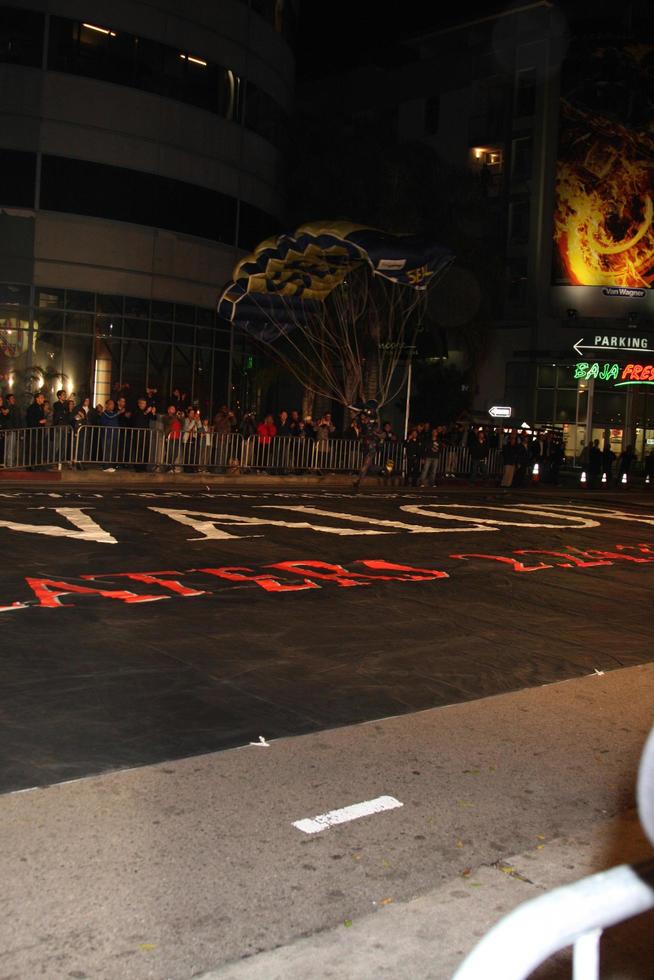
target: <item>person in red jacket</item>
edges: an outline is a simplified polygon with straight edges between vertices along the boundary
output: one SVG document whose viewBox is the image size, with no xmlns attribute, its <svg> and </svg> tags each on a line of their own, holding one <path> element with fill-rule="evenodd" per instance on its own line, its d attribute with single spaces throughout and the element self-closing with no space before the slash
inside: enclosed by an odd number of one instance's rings
<svg viewBox="0 0 654 980">
<path fill-rule="evenodd" d="M 171 403 L 168 407 L 165 423 L 166 447 L 166 458 L 165 462 L 169 472 L 182 472 L 179 462 L 181 439 L 183 414 L 179 412 L 175 405 Z"/>
<path fill-rule="evenodd" d="M 270 445 L 271 439 L 277 435 L 277 430 L 272 415 L 267 415 L 263 421 L 257 427 L 257 432 L 259 439 L 261 445 Z"/>
<path fill-rule="evenodd" d="M 267 414 L 263 422 L 259 423 L 257 427 L 257 433 L 259 441 L 257 456 L 259 465 L 264 469 L 270 472 L 274 472 L 276 464 L 274 459 L 275 451 L 275 445 L 272 440 L 277 436 L 277 429 L 272 415 Z"/>
</svg>

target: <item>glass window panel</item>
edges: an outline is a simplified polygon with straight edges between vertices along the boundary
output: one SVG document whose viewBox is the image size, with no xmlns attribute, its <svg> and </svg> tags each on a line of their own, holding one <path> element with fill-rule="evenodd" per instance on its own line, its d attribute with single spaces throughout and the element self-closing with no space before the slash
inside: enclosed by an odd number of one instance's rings
<svg viewBox="0 0 654 980">
<path fill-rule="evenodd" d="M 219 114 L 229 120 L 240 122 L 242 118 L 242 96 L 244 88 L 241 78 L 230 69 L 219 69 L 218 80 L 218 110 Z"/>
<path fill-rule="evenodd" d="M 197 308 L 197 323 L 202 326 L 213 327 L 215 320 L 215 313 L 213 309 Z"/>
<path fill-rule="evenodd" d="M 36 302 L 38 307 L 43 308 L 49 308 L 64 309 L 64 291 L 50 288 L 42 288 L 37 291 L 37 298 Z"/>
<path fill-rule="evenodd" d="M 146 374 L 148 363 L 148 346 L 146 342 L 135 340 L 124 340 L 122 355 L 122 380 L 123 386 L 129 386 L 128 402 L 134 407 L 137 399 L 145 390 Z"/>
<path fill-rule="evenodd" d="M 33 362 L 33 371 L 41 377 L 41 385 L 48 400 L 52 402 L 58 389 L 66 386 L 62 375 L 64 371 L 63 364 L 63 334 L 61 333 L 39 331 L 35 339 Z"/>
<path fill-rule="evenodd" d="M 107 295 L 99 294 L 97 300 L 97 307 L 98 313 L 113 315 L 113 314 L 120 315 L 123 311 L 123 297 L 118 295 Z"/>
<path fill-rule="evenodd" d="M 194 348 L 183 345 L 175 344 L 174 348 L 173 361 L 172 388 L 179 388 L 184 395 L 185 393 L 190 401 L 192 396 L 194 357 Z"/>
<path fill-rule="evenodd" d="M 213 345 L 214 331 L 210 329 L 198 327 L 196 333 L 196 344 L 199 346 L 210 349 Z"/>
<path fill-rule="evenodd" d="M 554 365 L 540 365 L 538 368 L 538 383 L 539 387 L 545 387 L 550 388 L 555 386 L 556 369 Z"/>
<path fill-rule="evenodd" d="M 122 318 L 117 316 L 98 316 L 96 320 L 96 332 L 97 336 L 105 338 L 114 338 L 122 336 L 123 328 Z"/>
<path fill-rule="evenodd" d="M 141 317 L 145 318 L 149 317 L 150 311 L 150 302 L 148 299 L 144 299 L 126 296 L 124 301 L 125 305 L 125 315 L 131 317 Z"/>
<path fill-rule="evenodd" d="M 515 106 L 515 115 L 518 117 L 526 117 L 533 116 L 535 112 L 536 82 L 536 68 L 532 68 L 522 69 L 517 72 L 516 83 Z"/>
<path fill-rule="evenodd" d="M 124 333 L 125 337 L 138 338 L 147 340 L 149 325 L 147 320 L 143 320 L 126 317 L 124 321 Z"/>
<path fill-rule="evenodd" d="M 152 321 L 150 336 L 151 340 L 158 342 L 172 341 L 172 334 L 173 328 L 170 323 L 158 321 Z"/>
<path fill-rule="evenodd" d="M 156 300 L 152 300 L 152 319 L 172 321 L 173 319 L 173 312 L 174 308 L 172 303 Z"/>
<path fill-rule="evenodd" d="M 529 200 L 511 202 L 509 209 L 510 227 L 510 241 L 514 244 L 527 244 L 529 236 L 530 210 Z"/>
<path fill-rule="evenodd" d="M 135 58 L 136 84 L 141 88 L 155 93 L 164 94 L 165 88 L 163 69 L 164 55 L 164 46 L 156 42 L 139 37 L 135 39 Z"/>
<path fill-rule="evenodd" d="M 207 349 L 196 350 L 194 389 L 194 400 L 201 411 L 203 417 L 212 420 L 211 405 L 212 366 L 213 360 L 213 356 L 211 351 Z"/>
<path fill-rule="evenodd" d="M 7 305 L 29 304 L 30 300 L 30 287 L 26 285 L 18 285 L 1 283 L 0 286 L 0 304 Z"/>
<path fill-rule="evenodd" d="M 27 328 L 29 325 L 30 307 L 25 307 L 9 305 L 0 308 L 0 322 L 11 322 L 13 326 Z"/>
<path fill-rule="evenodd" d="M 16 321 L 4 320 L 0 315 L 0 382 L 4 382 L 9 391 L 13 390 L 19 400 L 22 393 L 24 382 L 23 374 L 26 367 L 29 348 L 29 331 L 19 329 Z"/>
<path fill-rule="evenodd" d="M 563 390 L 559 389 L 557 392 L 556 415 L 556 421 L 561 423 L 568 422 L 576 422 L 577 390 Z"/>
<path fill-rule="evenodd" d="M 228 195 L 189 183 L 89 161 L 44 155 L 42 159 L 41 190 L 41 204 L 44 209 L 96 216 L 174 230 L 181 233 L 233 244 L 236 209 L 236 201 Z M 103 310 L 104 297 L 99 297 L 99 310 Z M 122 297 L 114 297 L 113 301 L 122 301 Z M 263 214 L 253 209 L 254 214 Z"/>
<path fill-rule="evenodd" d="M 63 332 L 64 321 L 64 317 L 63 313 L 43 311 L 35 311 L 35 326 L 38 326 L 38 330 L 39 334 L 59 332 Z"/>
<path fill-rule="evenodd" d="M 613 392 L 601 391 L 596 389 L 594 394 L 593 405 L 593 422 L 608 424 L 622 423 L 624 421 L 625 403 L 624 392 Z"/>
<path fill-rule="evenodd" d="M 66 305 L 68 309 L 73 310 L 95 312 L 95 293 L 71 290 L 66 290 Z"/>
<path fill-rule="evenodd" d="M 213 400 L 212 413 L 216 412 L 220 406 L 226 403 L 228 376 L 228 356 L 223 352 L 213 352 L 213 381 L 212 396 Z M 235 373 L 231 396 L 228 400 L 231 408 L 242 406 L 244 411 L 253 408 L 255 401 L 255 393 L 251 373 Z"/>
<path fill-rule="evenodd" d="M 195 328 L 183 326 L 176 323 L 175 328 L 175 343 L 188 344 L 195 345 Z"/>
<path fill-rule="evenodd" d="M 513 140 L 512 173 L 513 180 L 525 180 L 530 176 L 532 163 L 532 137 L 521 137 Z"/>
<path fill-rule="evenodd" d="M 48 47 L 48 69 L 74 73 L 78 71 L 79 26 L 78 22 L 52 15 L 50 19 L 50 31 Z"/>
<path fill-rule="evenodd" d="M 574 378 L 575 368 L 573 365 L 559 365 L 557 368 L 557 386 L 560 388 L 573 388 L 576 392 L 577 386 L 577 382 Z"/>
<path fill-rule="evenodd" d="M 175 319 L 176 323 L 195 324 L 195 307 L 181 304 L 175 304 Z"/>
<path fill-rule="evenodd" d="M 552 422 L 554 414 L 554 390 L 538 390 L 537 395 L 537 402 L 536 415 L 538 423 Z"/>
<path fill-rule="evenodd" d="M 164 410 L 171 392 L 171 363 L 172 347 L 168 344 L 160 344 L 150 342 L 148 352 L 148 383 L 158 389 L 161 404 Z"/>
<path fill-rule="evenodd" d="M 95 324 L 95 319 L 93 314 L 83 313 L 66 313 L 66 332 L 73 334 L 94 334 Z"/>
<path fill-rule="evenodd" d="M 133 85 L 135 80 L 135 38 L 131 34 L 113 29 L 110 25 L 102 23 L 90 25 L 82 23 L 79 27 L 79 40 L 77 70 L 88 77 L 92 77 L 125 85 Z"/>
<path fill-rule="evenodd" d="M 5 62 L 41 68 L 42 62 L 43 42 L 44 30 L 44 17 L 42 13 L 14 9 L 3 5 L 0 9 L 0 62 Z"/>
<path fill-rule="evenodd" d="M 92 385 L 94 369 L 94 360 L 93 356 L 95 340 L 89 336 L 85 337 L 71 336 L 66 335 L 63 360 L 63 369 L 67 379 L 67 389 L 79 404 L 85 396 L 93 397 Z"/>
<path fill-rule="evenodd" d="M 186 54 L 168 46 L 162 46 L 162 77 L 163 93 L 166 97 L 184 101 L 186 92 L 187 58 Z"/>
<path fill-rule="evenodd" d="M 184 90 L 183 99 L 189 103 L 212 112 L 217 112 L 219 105 L 219 87 L 223 69 L 208 63 L 202 57 L 190 52 L 183 57 L 179 56 L 180 63 L 185 67 Z"/>
<path fill-rule="evenodd" d="M 96 339 L 94 351 L 94 385 L 95 383 L 95 367 L 98 362 L 102 365 L 103 387 L 95 390 L 95 399 L 103 404 L 110 397 L 115 386 L 120 384 L 121 341 L 106 337 Z"/>
</svg>

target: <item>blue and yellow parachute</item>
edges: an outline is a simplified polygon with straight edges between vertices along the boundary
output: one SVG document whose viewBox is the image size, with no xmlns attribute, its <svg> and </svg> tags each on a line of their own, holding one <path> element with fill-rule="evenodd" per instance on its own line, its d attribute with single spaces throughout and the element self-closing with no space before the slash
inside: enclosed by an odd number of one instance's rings
<svg viewBox="0 0 654 980">
<path fill-rule="evenodd" d="M 351 270 L 367 264 L 373 274 L 414 290 L 426 290 L 455 260 L 450 250 L 418 236 L 394 235 L 360 225 L 338 222 L 315 222 L 303 225 L 292 234 L 285 234 L 264 241 L 236 265 L 233 279 L 219 297 L 218 312 L 221 317 L 251 331 L 273 322 L 281 332 L 319 309 L 334 288 L 340 285 Z"/>
</svg>

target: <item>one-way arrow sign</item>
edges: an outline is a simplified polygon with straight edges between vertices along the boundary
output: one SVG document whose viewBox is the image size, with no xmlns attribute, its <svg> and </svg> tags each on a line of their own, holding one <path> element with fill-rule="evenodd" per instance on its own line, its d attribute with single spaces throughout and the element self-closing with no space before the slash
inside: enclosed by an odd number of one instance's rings
<svg viewBox="0 0 654 980">
<path fill-rule="evenodd" d="M 595 343 L 587 345 L 583 344 L 583 337 L 578 340 L 573 346 L 579 357 L 583 357 L 582 350 L 615 351 L 642 350 L 649 350 L 648 342 L 648 338 L 627 336 L 595 336 Z"/>
<path fill-rule="evenodd" d="M 512 407 L 508 406 L 492 406 L 489 410 L 489 415 L 494 418 L 510 418 L 512 414 Z"/>
</svg>

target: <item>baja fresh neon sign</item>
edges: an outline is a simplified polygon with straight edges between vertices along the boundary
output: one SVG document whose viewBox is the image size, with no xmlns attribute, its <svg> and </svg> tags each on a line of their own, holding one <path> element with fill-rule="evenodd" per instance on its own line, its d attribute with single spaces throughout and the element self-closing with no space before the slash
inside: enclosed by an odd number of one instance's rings
<svg viewBox="0 0 654 980">
<path fill-rule="evenodd" d="M 593 379 L 605 381 L 615 381 L 614 387 L 639 384 L 654 384 L 654 364 L 628 364 L 623 367 L 615 363 L 587 362 L 581 361 L 575 367 L 574 379 L 586 381 Z"/>
</svg>

